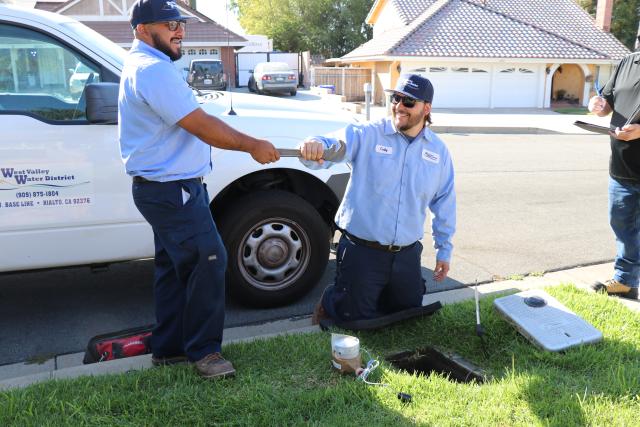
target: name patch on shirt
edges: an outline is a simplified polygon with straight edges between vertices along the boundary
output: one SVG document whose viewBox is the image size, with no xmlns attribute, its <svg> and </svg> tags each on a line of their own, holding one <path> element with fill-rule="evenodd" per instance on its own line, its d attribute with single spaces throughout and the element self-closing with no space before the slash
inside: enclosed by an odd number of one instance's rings
<svg viewBox="0 0 640 427">
<path fill-rule="evenodd" d="M 430 150 L 423 149 L 422 154 L 423 159 L 429 161 L 433 163 L 439 163 L 439 154 L 429 151 Z"/>
<path fill-rule="evenodd" d="M 385 146 L 378 144 L 377 146 L 376 144 L 375 151 L 378 153 L 385 154 L 389 154 L 389 155 L 393 153 L 392 147 Z"/>
</svg>

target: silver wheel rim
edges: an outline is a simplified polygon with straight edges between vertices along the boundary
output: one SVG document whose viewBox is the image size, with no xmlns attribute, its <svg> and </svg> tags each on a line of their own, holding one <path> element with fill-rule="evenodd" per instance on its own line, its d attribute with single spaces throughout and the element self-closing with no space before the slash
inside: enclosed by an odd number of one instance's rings
<svg viewBox="0 0 640 427">
<path fill-rule="evenodd" d="M 310 260 L 310 244 L 308 236 L 302 227 L 294 221 L 282 218 L 269 218 L 253 226 L 242 238 L 237 255 L 239 268 L 242 276 L 250 285 L 258 289 L 268 291 L 277 291 L 291 286 L 305 272 Z"/>
</svg>

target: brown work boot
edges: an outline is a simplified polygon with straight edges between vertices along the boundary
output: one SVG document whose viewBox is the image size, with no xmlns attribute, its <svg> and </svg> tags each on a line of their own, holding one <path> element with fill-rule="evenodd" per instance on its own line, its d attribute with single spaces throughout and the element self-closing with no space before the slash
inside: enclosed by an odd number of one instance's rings
<svg viewBox="0 0 640 427">
<path fill-rule="evenodd" d="M 605 292 L 609 295 L 611 295 L 631 299 L 638 299 L 638 288 L 633 288 L 623 284 L 615 280 L 611 279 L 603 283 L 601 282 L 597 282 L 591 286 L 596 291 Z"/>
<path fill-rule="evenodd" d="M 195 367 L 199 374 L 204 378 L 222 378 L 232 376 L 234 376 L 236 372 L 231 362 L 225 360 L 219 352 L 215 352 L 207 355 L 201 359 L 195 362 Z"/>
<path fill-rule="evenodd" d="M 152 356 L 151 361 L 153 366 L 164 366 L 190 363 L 186 355 L 178 355 L 176 356 L 164 357 L 160 357 Z"/>
<path fill-rule="evenodd" d="M 311 322 L 312 320 L 312 325 L 317 325 L 319 324 L 321 320 L 330 318 L 329 317 L 329 316 L 322 305 L 322 297 L 319 302 L 316 305 L 313 312 Z"/>
</svg>

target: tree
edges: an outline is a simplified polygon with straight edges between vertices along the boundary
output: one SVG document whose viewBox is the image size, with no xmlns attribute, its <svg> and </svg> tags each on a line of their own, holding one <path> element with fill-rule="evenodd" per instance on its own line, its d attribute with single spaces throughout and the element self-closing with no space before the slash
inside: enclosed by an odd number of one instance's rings
<svg viewBox="0 0 640 427">
<path fill-rule="evenodd" d="M 616 0 L 613 5 L 612 16 L 611 33 L 626 46 L 630 49 L 634 50 L 638 29 L 640 10 L 640 0 Z M 595 17 L 597 0 L 577 0 L 578 4 L 591 15 Z"/>
<path fill-rule="evenodd" d="M 238 14 L 240 23 L 249 34 L 264 34 L 273 39 L 274 48 L 285 51 L 308 51 L 328 57 L 342 56 L 371 38 L 372 30 L 364 22 L 374 0 L 232 0 L 231 6 Z"/>
</svg>

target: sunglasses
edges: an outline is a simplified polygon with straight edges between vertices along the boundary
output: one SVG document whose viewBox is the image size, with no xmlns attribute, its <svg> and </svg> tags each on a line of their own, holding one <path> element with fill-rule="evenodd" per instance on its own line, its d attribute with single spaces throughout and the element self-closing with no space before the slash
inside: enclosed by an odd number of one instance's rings
<svg viewBox="0 0 640 427">
<path fill-rule="evenodd" d="M 185 30 L 186 26 L 186 21 L 180 20 L 181 21 L 175 20 L 171 21 L 162 22 L 168 27 L 169 31 L 176 31 L 179 27 L 183 30 Z"/>
<path fill-rule="evenodd" d="M 405 96 L 394 94 L 392 95 L 391 96 L 391 103 L 395 105 L 395 104 L 402 103 L 403 106 L 407 108 L 413 108 L 416 104 L 418 102 L 422 102 L 416 99 Z"/>
</svg>

